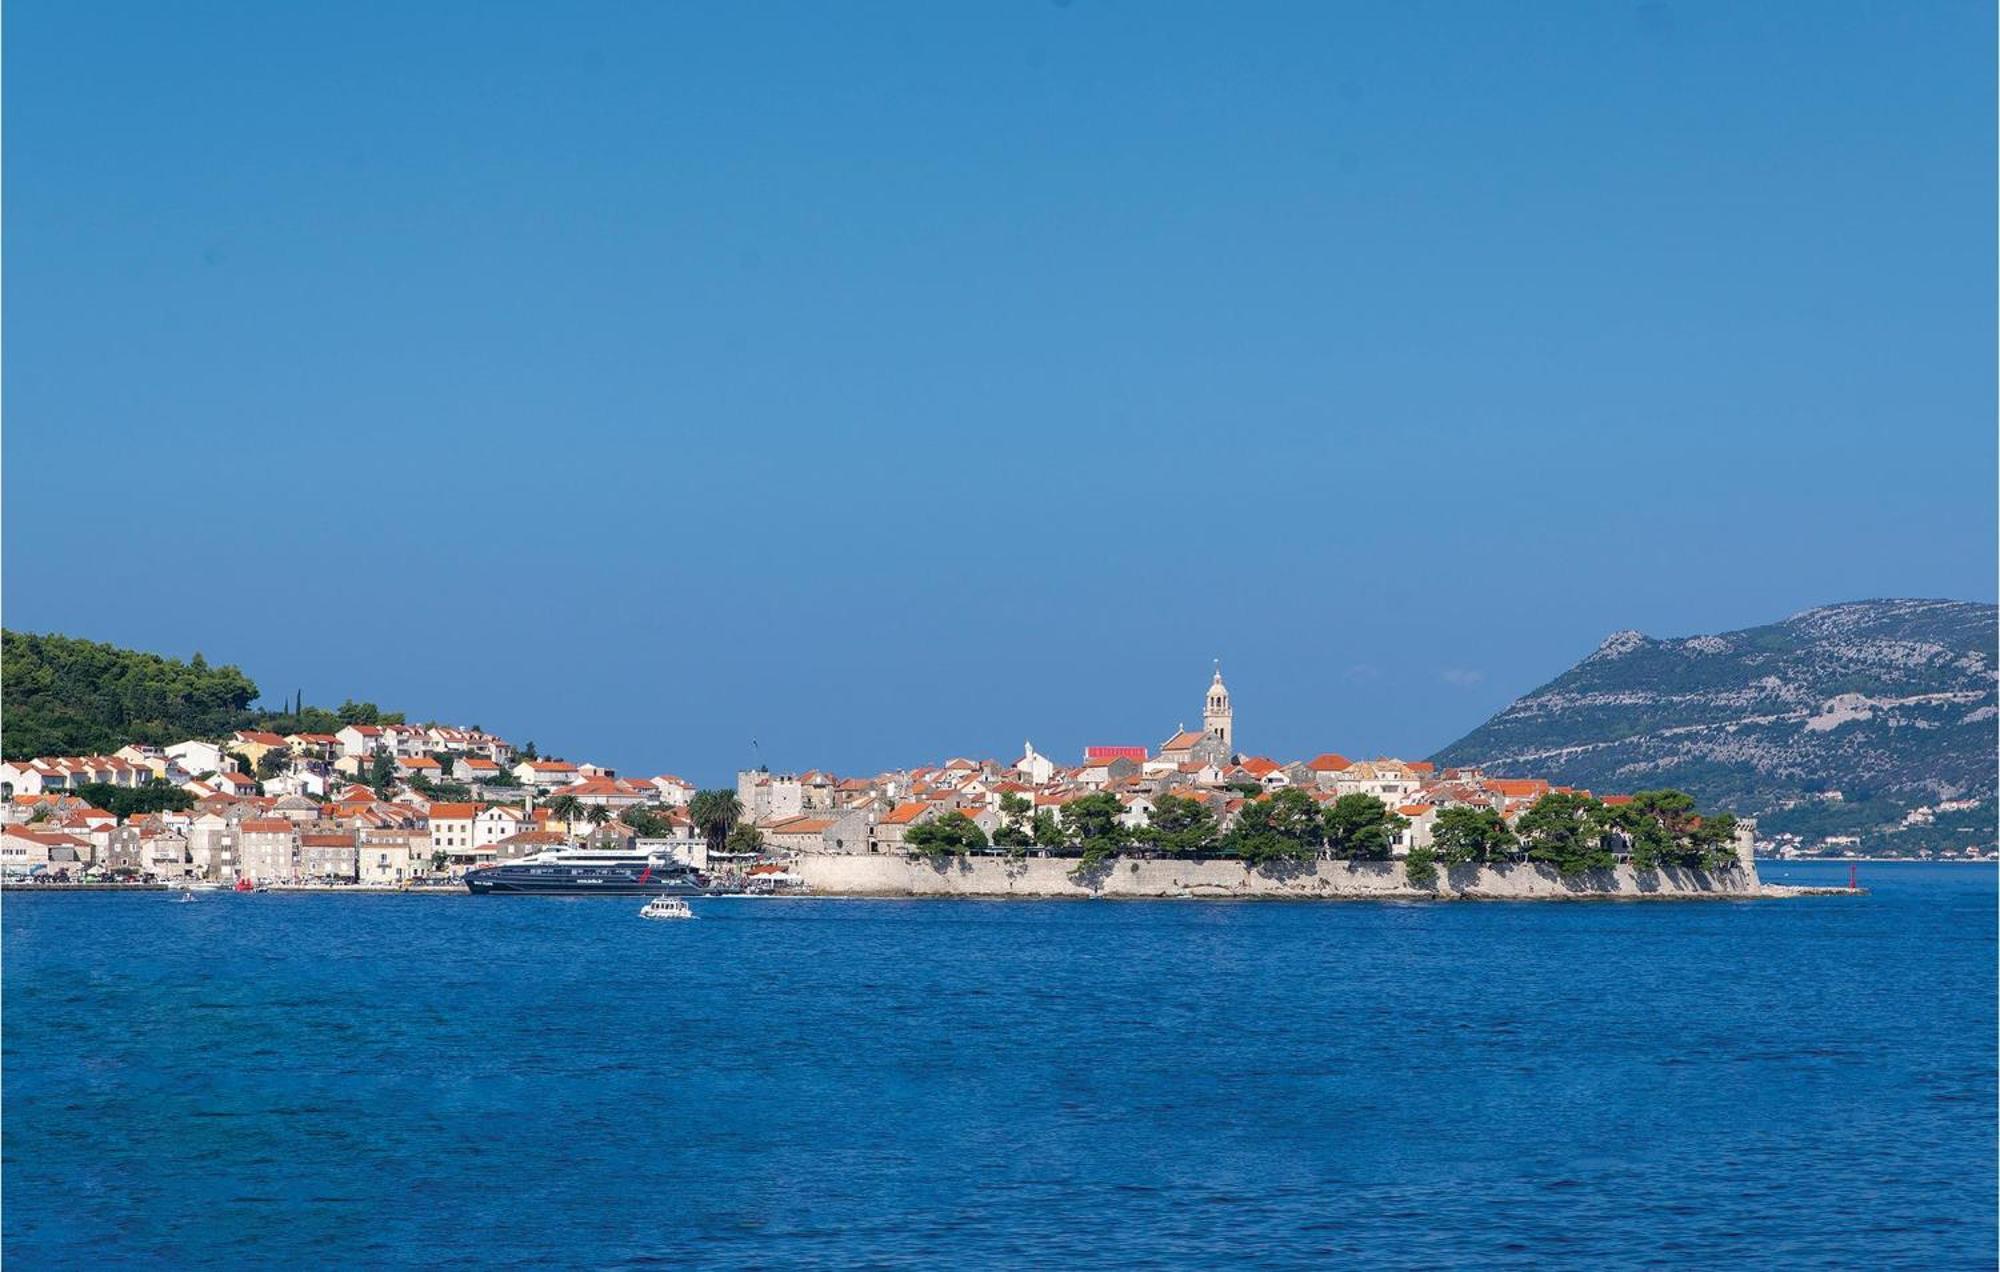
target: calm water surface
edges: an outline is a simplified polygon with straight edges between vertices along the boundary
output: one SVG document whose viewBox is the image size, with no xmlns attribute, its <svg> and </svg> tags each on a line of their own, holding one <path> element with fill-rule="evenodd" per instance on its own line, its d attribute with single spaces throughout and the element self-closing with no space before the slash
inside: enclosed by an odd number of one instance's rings
<svg viewBox="0 0 2000 1272">
<path fill-rule="evenodd" d="M 1188 1264 L 1921 1266 L 1992 1268 L 1995 1256 L 1995 872 L 1988 866 L 1862 865 L 1870 896 L 1757 903 L 1396 904 L 707 901 L 692 924 L 643 923 L 633 901 L 369 896 L 18 895 L 4 899 L 4 1240 L 10 1266 L 319 1264 Z M 1844 882 L 1846 866 L 1775 865 L 1773 881 Z"/>
</svg>

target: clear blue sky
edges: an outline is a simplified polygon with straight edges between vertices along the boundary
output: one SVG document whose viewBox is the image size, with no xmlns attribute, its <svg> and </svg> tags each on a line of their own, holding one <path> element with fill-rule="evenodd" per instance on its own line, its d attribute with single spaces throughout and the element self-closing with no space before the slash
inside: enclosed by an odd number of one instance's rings
<svg viewBox="0 0 2000 1272">
<path fill-rule="evenodd" d="M 852 772 L 947 756 L 1157 741 L 1197 713 L 1212 656 L 1225 660 L 1244 746 L 1260 753 L 1428 754 L 1626 626 L 1664 635 L 1750 626 L 1814 604 L 1883 595 L 1994 597 L 1994 16 L 1986 3 L 1304 4 L 113 4 L 17 0 L 6 7 L 5 622 L 240 664 L 267 690 L 480 723 L 573 757 L 714 781 L 749 758 Z"/>
</svg>

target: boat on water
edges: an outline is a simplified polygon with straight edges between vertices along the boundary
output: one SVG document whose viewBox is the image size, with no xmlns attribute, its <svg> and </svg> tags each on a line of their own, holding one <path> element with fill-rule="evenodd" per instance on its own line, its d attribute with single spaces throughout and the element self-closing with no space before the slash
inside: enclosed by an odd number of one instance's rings
<svg viewBox="0 0 2000 1272">
<path fill-rule="evenodd" d="M 246 876 L 237 879 L 232 890 L 238 893 L 248 893 L 258 891 L 258 885 L 250 878 Z"/>
<path fill-rule="evenodd" d="M 515 861 L 479 867 L 467 872 L 463 879 L 468 891 L 476 895 L 503 894 L 575 895 L 705 895 L 719 890 L 703 875 L 666 855 L 613 849 L 568 846 L 547 850 Z"/>
<path fill-rule="evenodd" d="M 649 900 L 639 913 L 641 918 L 652 919 L 693 919 L 695 915 L 684 897 L 676 895 L 660 895 Z"/>
</svg>

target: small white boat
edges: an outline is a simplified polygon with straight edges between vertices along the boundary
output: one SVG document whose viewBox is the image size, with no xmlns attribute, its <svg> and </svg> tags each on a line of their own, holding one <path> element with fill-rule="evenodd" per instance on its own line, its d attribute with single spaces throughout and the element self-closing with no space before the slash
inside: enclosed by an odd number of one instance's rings
<svg viewBox="0 0 2000 1272">
<path fill-rule="evenodd" d="M 184 885 L 176 888 L 180 895 L 177 899 L 178 903 L 191 903 L 195 901 L 196 897 L 192 888 Z"/>
<path fill-rule="evenodd" d="M 650 919 L 691 919 L 695 917 L 687 901 L 679 896 L 661 895 L 653 898 L 639 911 L 640 917 Z"/>
</svg>

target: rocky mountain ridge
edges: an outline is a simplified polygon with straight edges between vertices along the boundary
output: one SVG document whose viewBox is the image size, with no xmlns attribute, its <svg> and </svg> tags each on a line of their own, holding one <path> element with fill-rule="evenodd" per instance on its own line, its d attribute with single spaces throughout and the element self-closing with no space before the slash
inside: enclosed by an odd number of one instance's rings
<svg viewBox="0 0 2000 1272">
<path fill-rule="evenodd" d="M 1759 817 L 1762 832 L 1897 851 L 1994 842 L 1996 706 L 1996 606 L 1944 600 L 1874 600 L 1813 608 L 1778 623 L 1720 634 L 1664 639 L 1619 630 L 1565 674 L 1525 696 L 1432 758 L 1441 764 L 1477 764 L 1496 774 L 1536 774 L 1606 793 L 1673 784 L 1711 804 Z"/>
</svg>

